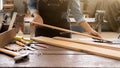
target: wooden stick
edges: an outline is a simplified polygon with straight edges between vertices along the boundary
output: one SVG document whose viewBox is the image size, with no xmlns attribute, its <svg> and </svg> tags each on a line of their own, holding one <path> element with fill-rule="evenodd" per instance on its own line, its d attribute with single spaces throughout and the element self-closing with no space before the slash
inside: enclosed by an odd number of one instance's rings
<svg viewBox="0 0 120 68">
<path fill-rule="evenodd" d="M 85 34 L 78 32 L 66 29 L 65 29 L 58 27 L 53 26 L 45 24 L 42 24 L 34 22 L 33 23 L 40 26 L 49 28 L 58 30 L 66 32 L 75 34 L 84 36 L 96 39 L 101 40 L 105 42 L 113 43 L 111 42 L 113 41 L 111 41 L 97 37 L 91 35 Z"/>
<path fill-rule="evenodd" d="M 71 39 L 67 38 L 59 37 L 54 37 L 54 39 L 62 40 L 65 41 L 77 43 L 90 45 L 91 46 L 102 47 L 103 48 L 115 50 L 120 51 L 120 47 L 115 47 L 114 45 L 112 46 L 107 44 L 101 43 L 89 42 L 84 41 L 80 40 Z"/>
<path fill-rule="evenodd" d="M 20 55 L 17 53 L 3 48 L 0 48 L 0 52 L 1 52 L 14 57 Z"/>
<path fill-rule="evenodd" d="M 89 46 L 91 45 L 77 43 L 65 41 L 53 39 L 54 38 L 42 37 L 37 37 L 35 38 L 31 38 L 34 40 L 40 43 L 43 43 L 55 46 L 64 48 L 73 50 L 78 51 L 84 52 L 87 53 L 96 55 L 105 57 L 114 59 L 119 60 L 120 60 L 120 51 L 113 50 L 104 48 L 102 48 L 94 46 Z"/>
</svg>

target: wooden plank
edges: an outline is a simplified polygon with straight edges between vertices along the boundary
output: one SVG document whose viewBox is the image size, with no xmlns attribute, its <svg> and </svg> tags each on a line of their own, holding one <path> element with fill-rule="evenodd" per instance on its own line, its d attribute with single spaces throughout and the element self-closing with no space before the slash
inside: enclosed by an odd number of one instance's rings
<svg viewBox="0 0 120 68">
<path fill-rule="evenodd" d="M 54 39 L 56 39 L 66 41 L 73 42 L 77 43 L 90 45 L 93 46 L 100 47 L 108 49 L 116 50 L 120 51 L 120 47 L 114 47 L 117 45 L 113 45 L 101 43 L 89 42 L 83 41 L 81 40 L 77 40 L 68 38 L 58 37 L 54 37 Z"/>
<path fill-rule="evenodd" d="M 49 25 L 45 24 L 41 24 L 36 22 L 31 22 L 33 23 L 40 26 L 49 28 L 58 30 L 70 33 L 79 35 L 92 38 L 104 41 L 105 42 L 111 43 L 113 42 L 102 38 L 101 38 L 94 36 L 82 33 L 70 30 L 61 28 L 59 27 Z"/>
<path fill-rule="evenodd" d="M 17 14 L 17 12 L 14 12 L 12 18 L 12 19 L 9 26 L 8 30 L 11 30 L 13 27 Z"/>
<path fill-rule="evenodd" d="M 0 34 L 0 47 L 2 47 L 6 45 L 11 41 L 13 40 L 13 38 L 16 34 L 15 29 L 11 29 L 11 30 L 6 31 Z"/>
<path fill-rule="evenodd" d="M 60 40 L 57 40 L 52 38 L 44 37 L 34 37 L 36 38 L 31 38 L 34 40 L 38 42 L 47 44 L 55 46 L 64 48 L 73 50 L 77 51 L 81 51 L 87 53 L 96 55 L 105 57 L 114 59 L 119 60 L 120 60 L 120 51 L 113 50 L 109 49 L 102 48 L 94 46 L 89 46 L 91 45 L 77 43 Z"/>
</svg>

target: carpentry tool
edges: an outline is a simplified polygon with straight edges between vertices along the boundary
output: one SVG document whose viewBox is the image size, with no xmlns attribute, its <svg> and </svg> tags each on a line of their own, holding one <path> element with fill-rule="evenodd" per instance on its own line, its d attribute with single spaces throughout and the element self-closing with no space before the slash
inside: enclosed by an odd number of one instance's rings
<svg viewBox="0 0 120 68">
<path fill-rule="evenodd" d="M 43 44 L 41 44 L 34 42 L 28 42 L 22 39 L 18 39 L 18 41 L 16 41 L 16 45 L 17 44 L 21 46 L 25 46 L 23 47 L 33 51 L 37 49 L 40 49 L 40 47 L 43 48 L 49 48 Z M 19 43 L 19 41 L 20 41 L 20 42 Z"/>
<path fill-rule="evenodd" d="M 85 34 L 78 32 L 65 29 L 58 27 L 53 26 L 45 24 L 41 24 L 36 22 L 31 22 L 33 23 L 40 26 L 49 28 L 58 30 L 66 32 L 75 34 L 84 36 L 96 39 L 101 40 L 105 42 L 112 43 L 112 41 L 111 41 L 97 37 L 86 34 Z"/>
<path fill-rule="evenodd" d="M 29 44 L 25 44 L 21 42 L 17 41 L 16 40 L 16 44 L 17 44 L 25 48 L 26 49 L 28 49 L 34 51 L 37 49 L 34 49 L 30 47 L 29 48 L 30 42 Z"/>
<path fill-rule="evenodd" d="M 0 48 L 0 52 L 4 53 L 8 55 L 13 56 L 16 63 L 21 61 L 22 60 L 26 60 L 24 59 L 28 58 L 28 53 L 27 53 L 23 55 L 19 54 L 20 53 L 13 52 L 3 48 Z"/>
<path fill-rule="evenodd" d="M 112 45 L 112 46 L 108 44 L 100 43 L 90 42 L 86 41 L 88 42 L 85 41 L 72 39 L 61 37 L 54 37 L 54 39 L 56 39 L 66 41 L 78 43 L 83 44 L 87 44 L 87 45 L 99 47 L 109 49 L 116 50 L 120 51 L 120 47 L 115 47 L 115 45 Z"/>
<path fill-rule="evenodd" d="M 43 43 L 55 46 L 64 48 L 73 50 L 77 51 L 81 51 L 87 53 L 96 55 L 108 58 L 117 59 L 115 60 L 120 60 L 120 51 L 109 49 L 99 47 L 93 46 L 91 46 L 87 44 L 83 44 L 71 42 L 61 40 L 57 40 L 52 38 L 44 37 L 35 37 L 31 39 L 37 42 L 42 43 Z"/>
<path fill-rule="evenodd" d="M 17 62 L 27 56 L 28 55 L 21 55 L 17 53 L 1 48 L 5 46 L 9 43 L 9 42 L 13 40 L 13 38 L 16 34 L 14 27 L 13 29 L 6 31 L 0 34 L 0 45 L 1 49 L 0 47 L 0 52 L 4 53 L 8 55 L 14 56 L 15 58 L 16 63 Z M 19 58 L 17 57 L 20 56 Z"/>
<path fill-rule="evenodd" d="M 23 49 L 23 47 L 15 44 L 10 44 L 12 45 L 6 45 L 4 48 L 9 50 L 17 52 Z"/>
</svg>

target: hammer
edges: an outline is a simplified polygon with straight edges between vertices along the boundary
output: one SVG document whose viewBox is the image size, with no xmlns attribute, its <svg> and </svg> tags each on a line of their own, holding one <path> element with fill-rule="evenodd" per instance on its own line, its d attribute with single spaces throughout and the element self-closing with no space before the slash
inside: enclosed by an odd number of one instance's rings
<svg viewBox="0 0 120 68">
<path fill-rule="evenodd" d="M 27 53 L 22 55 L 18 53 L 12 51 L 2 48 L 0 48 L 0 52 L 1 52 L 14 57 L 15 63 L 17 63 L 24 60 L 29 59 L 28 55 L 30 54 Z"/>
</svg>

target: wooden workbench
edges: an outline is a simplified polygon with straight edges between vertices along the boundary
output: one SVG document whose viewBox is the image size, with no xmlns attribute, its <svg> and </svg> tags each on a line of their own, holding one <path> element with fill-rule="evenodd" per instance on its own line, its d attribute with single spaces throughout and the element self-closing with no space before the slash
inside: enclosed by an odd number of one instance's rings
<svg viewBox="0 0 120 68">
<path fill-rule="evenodd" d="M 35 53 L 32 53 L 29 55 L 30 59 L 31 60 L 20 63 L 15 64 L 13 58 L 9 56 L 3 55 L 5 54 L 0 53 L 0 67 L 120 67 L 120 61 L 106 58 L 97 56 L 91 55 L 85 53 L 79 52 L 68 50 L 61 48 L 51 46 L 47 45 L 48 47 L 49 48 L 43 49 L 41 48 L 40 50 L 36 51 L 33 52 Z"/>
</svg>

